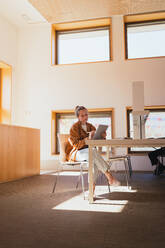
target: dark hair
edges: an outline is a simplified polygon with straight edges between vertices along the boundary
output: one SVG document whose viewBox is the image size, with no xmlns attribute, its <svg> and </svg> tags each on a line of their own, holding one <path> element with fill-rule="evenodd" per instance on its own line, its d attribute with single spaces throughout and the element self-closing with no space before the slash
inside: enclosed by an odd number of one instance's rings
<svg viewBox="0 0 165 248">
<path fill-rule="evenodd" d="M 77 117 L 79 117 L 79 112 L 82 110 L 88 110 L 83 106 L 76 106 L 75 111 L 76 118 Z"/>
</svg>

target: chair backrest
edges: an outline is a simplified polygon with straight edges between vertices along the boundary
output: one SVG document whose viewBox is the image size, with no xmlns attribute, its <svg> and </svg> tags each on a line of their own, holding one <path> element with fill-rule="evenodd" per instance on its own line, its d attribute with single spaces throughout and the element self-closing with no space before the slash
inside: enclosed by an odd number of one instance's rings
<svg viewBox="0 0 165 248">
<path fill-rule="evenodd" d="M 66 156 L 65 149 L 68 142 L 69 134 L 58 134 L 58 138 L 59 142 L 60 150 L 59 160 L 62 162 L 66 162 Z"/>
</svg>

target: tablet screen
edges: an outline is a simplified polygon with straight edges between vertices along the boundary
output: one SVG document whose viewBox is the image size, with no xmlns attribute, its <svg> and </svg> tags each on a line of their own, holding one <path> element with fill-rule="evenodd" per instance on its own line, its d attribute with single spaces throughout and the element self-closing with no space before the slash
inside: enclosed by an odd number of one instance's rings
<svg viewBox="0 0 165 248">
<path fill-rule="evenodd" d="M 99 125 L 93 137 L 94 140 L 99 139 L 104 139 L 102 137 L 102 133 L 106 131 L 108 127 L 108 125 Z"/>
</svg>

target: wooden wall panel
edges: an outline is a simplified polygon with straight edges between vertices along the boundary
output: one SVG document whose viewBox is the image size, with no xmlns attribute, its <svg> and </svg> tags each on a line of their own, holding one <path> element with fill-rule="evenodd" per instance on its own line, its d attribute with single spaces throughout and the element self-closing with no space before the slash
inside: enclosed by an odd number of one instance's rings
<svg viewBox="0 0 165 248">
<path fill-rule="evenodd" d="M 36 129 L 22 127 L 6 125 L 0 124 L 0 183 L 18 179 L 34 175 L 38 175 L 40 172 L 40 130 Z"/>
</svg>

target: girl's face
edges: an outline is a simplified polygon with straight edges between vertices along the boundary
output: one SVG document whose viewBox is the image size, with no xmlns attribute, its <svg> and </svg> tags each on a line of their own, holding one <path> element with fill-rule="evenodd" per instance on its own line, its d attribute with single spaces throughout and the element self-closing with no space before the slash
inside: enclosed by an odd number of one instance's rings
<svg viewBox="0 0 165 248">
<path fill-rule="evenodd" d="M 79 111 L 79 116 L 78 117 L 79 121 L 83 124 L 87 124 L 86 123 L 88 120 L 88 111 L 85 109 Z"/>
</svg>

